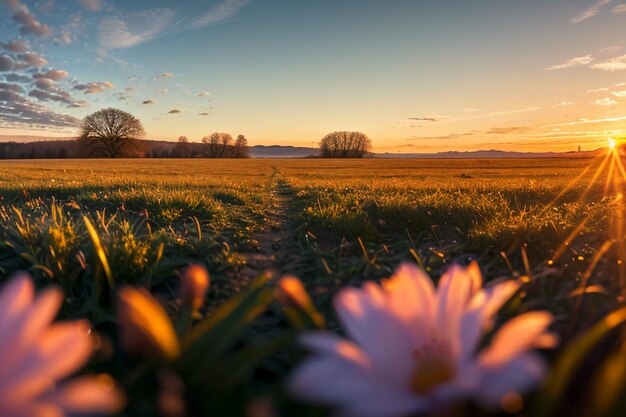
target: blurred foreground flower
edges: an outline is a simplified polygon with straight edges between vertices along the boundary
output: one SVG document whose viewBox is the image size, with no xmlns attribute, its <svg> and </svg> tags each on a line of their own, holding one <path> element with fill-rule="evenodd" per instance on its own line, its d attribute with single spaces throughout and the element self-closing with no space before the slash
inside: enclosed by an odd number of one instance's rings
<svg viewBox="0 0 626 417">
<path fill-rule="evenodd" d="M 190 265 L 185 271 L 182 278 L 179 292 L 183 306 L 187 306 L 191 307 L 193 313 L 197 313 L 201 309 L 204 304 L 204 299 L 209 288 L 210 280 L 207 269 L 200 265 Z"/>
<path fill-rule="evenodd" d="M 171 321 L 164 309 L 158 302 L 147 290 L 130 287 L 124 287 L 119 291 L 118 298 L 117 318 L 121 327 L 120 341 L 123 347 L 127 352 L 153 358 L 162 358 L 173 360 L 179 356 L 180 352 L 179 342 Z"/>
<path fill-rule="evenodd" d="M 453 265 L 442 277 L 436 289 L 428 276 L 416 267 L 407 264 L 400 266 L 393 277 L 379 285 L 367 282 L 362 289 L 347 288 L 341 291 L 334 300 L 338 317 L 346 333 L 354 342 L 323 332 L 308 333 L 302 341 L 315 354 L 297 369 L 288 382 L 288 389 L 293 396 L 304 401 L 335 406 L 342 416 L 367 417 L 386 417 L 410 415 L 451 405 L 457 400 L 473 400 L 487 407 L 501 406 L 508 411 L 521 408 L 523 403 L 519 393 L 531 389 L 540 382 L 545 372 L 545 363 L 532 349 L 554 345 L 555 337 L 546 331 L 553 318 L 546 312 L 534 312 L 523 314 L 504 324 L 496 333 L 488 346 L 478 351 L 481 339 L 492 326 L 495 314 L 518 288 L 519 284 L 512 281 L 482 289 L 482 279 L 476 263 L 465 269 Z"/>
<path fill-rule="evenodd" d="M 89 323 L 82 321 L 52 323 L 63 301 L 62 292 L 56 289 L 48 289 L 36 297 L 33 282 L 27 274 L 13 277 L 0 292 L 0 415 L 15 417 L 61 417 L 69 415 L 88 415 L 117 413 L 124 405 L 124 399 L 108 375 L 78 377 L 64 382 L 60 381 L 77 371 L 88 361 L 95 348 L 91 337 Z"/>
</svg>

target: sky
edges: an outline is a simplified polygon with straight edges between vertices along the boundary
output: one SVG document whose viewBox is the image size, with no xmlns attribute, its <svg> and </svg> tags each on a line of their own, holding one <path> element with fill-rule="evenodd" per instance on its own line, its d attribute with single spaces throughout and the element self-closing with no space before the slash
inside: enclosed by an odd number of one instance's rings
<svg viewBox="0 0 626 417">
<path fill-rule="evenodd" d="M 612 0 L 181 0 L 0 0 L 0 135 L 76 136 L 81 118 L 104 107 L 115 107 L 132 113 L 142 121 L 149 139 L 174 140 L 183 135 L 195 142 L 215 131 L 246 135 L 250 144 L 313 146 L 327 133 L 339 130 L 358 130 L 370 136 L 375 151 L 396 153 L 491 149 L 519 151 L 556 151 L 587 150 L 605 146 L 609 137 L 626 138 L 626 1 Z"/>
</svg>

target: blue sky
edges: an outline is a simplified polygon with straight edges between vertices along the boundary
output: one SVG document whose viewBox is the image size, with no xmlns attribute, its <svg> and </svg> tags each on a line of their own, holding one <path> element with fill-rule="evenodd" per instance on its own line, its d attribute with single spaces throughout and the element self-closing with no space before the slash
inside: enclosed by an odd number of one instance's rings
<svg viewBox="0 0 626 417">
<path fill-rule="evenodd" d="M 267 0 L 124 0 L 3 0 L 0 24 L 0 134 L 49 135 L 65 136 L 75 134 L 79 119 L 101 107 L 114 106 L 133 113 L 142 120 L 151 139 L 174 139 L 183 134 L 196 141 L 216 130 L 246 135 L 253 144 L 311 145 L 331 130 L 361 130 L 371 137 L 376 149 L 393 152 L 491 148 L 525 150 L 563 150 L 598 147 L 610 136 L 621 137 L 626 129 L 626 83 L 626 25 L 626 4 L 616 0 L 481 0 L 469 1 L 341 0 L 293 1 Z"/>
</svg>

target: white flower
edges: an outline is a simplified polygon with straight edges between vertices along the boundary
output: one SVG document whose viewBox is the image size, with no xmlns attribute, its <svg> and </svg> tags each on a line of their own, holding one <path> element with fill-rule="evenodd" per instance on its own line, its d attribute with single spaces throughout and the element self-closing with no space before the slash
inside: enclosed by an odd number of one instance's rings
<svg viewBox="0 0 626 417">
<path fill-rule="evenodd" d="M 496 333 L 487 347 L 478 350 L 484 335 L 492 327 L 495 314 L 520 286 L 516 281 L 510 281 L 483 289 L 480 271 L 475 263 L 466 269 L 454 265 L 442 277 L 436 289 L 428 276 L 416 267 L 406 264 L 399 267 L 394 276 L 379 285 L 367 283 L 360 289 L 349 288 L 341 290 L 334 300 L 336 312 L 343 328 L 352 341 L 325 332 L 309 333 L 303 337 L 303 342 L 314 354 L 291 375 L 287 388 L 294 397 L 303 401 L 334 406 L 340 416 L 369 417 L 389 417 L 410 415 L 453 404 L 456 400 L 473 400 L 485 406 L 496 406 L 535 386 L 544 377 L 545 363 L 532 349 L 554 344 L 556 338 L 546 331 L 553 318 L 546 312 L 532 312 L 521 315 L 504 324 Z"/>
<path fill-rule="evenodd" d="M 123 397 L 115 387 L 111 378 L 107 375 L 79 377 L 59 384 L 59 382 L 80 369 L 89 359 L 94 350 L 94 343 L 90 335 L 90 327 L 86 321 L 52 323 L 63 301 L 62 293 L 56 289 L 48 289 L 36 297 L 32 280 L 28 275 L 21 275 L 9 280 L 0 293 L 0 415 L 15 417 L 57 417 L 111 413 L 119 411 L 124 403 Z"/>
</svg>

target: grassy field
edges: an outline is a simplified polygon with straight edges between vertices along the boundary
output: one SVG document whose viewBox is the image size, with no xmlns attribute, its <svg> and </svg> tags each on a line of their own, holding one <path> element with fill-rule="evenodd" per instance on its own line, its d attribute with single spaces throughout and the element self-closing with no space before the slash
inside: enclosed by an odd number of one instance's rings
<svg viewBox="0 0 626 417">
<path fill-rule="evenodd" d="M 212 276 L 204 316 L 210 317 L 214 311 L 224 312 L 225 300 L 247 296 L 250 284 L 268 268 L 276 277 L 289 273 L 302 279 L 331 330 L 336 328 L 330 301 L 339 288 L 389 276 L 402 261 L 414 261 L 436 278 L 451 264 L 478 261 L 487 282 L 507 277 L 521 278 L 526 285 L 504 311 L 504 317 L 535 309 L 549 310 L 557 317 L 554 326 L 564 344 L 584 333 L 592 325 L 622 304 L 622 229 L 619 221 L 622 204 L 614 167 L 602 159 L 403 160 L 118 160 L 0 161 L 0 276 L 3 280 L 17 271 L 28 270 L 41 287 L 53 283 L 62 286 L 66 295 L 61 318 L 88 318 L 105 339 L 114 340 L 114 288 L 127 284 L 146 287 L 164 303 L 173 319 L 180 313 L 175 298 L 181 268 L 193 262 L 205 265 Z M 284 415 L 325 415 L 325 410 L 304 408 L 285 399 L 280 390 L 280 382 L 300 353 L 292 347 L 278 346 L 243 372 L 231 392 L 207 397 L 189 381 L 188 402 L 197 415 L 216 408 L 232 415 L 246 415 L 247 405 L 269 398 Z M 243 323 L 227 353 L 237 355 L 242 346 L 264 346 L 288 333 L 289 322 L 269 300 L 266 309 Z M 150 382 L 138 383 L 125 370 L 129 363 L 114 353 L 91 365 L 95 369 L 108 369 L 132 395 L 127 415 L 154 415 Z M 564 394 L 573 398 L 586 389 L 582 380 Z M 571 413 L 579 403 L 573 399 L 560 411 Z M 219 386 L 220 372 L 209 372 Z M 245 396 L 246 402 L 227 400 Z"/>
</svg>

